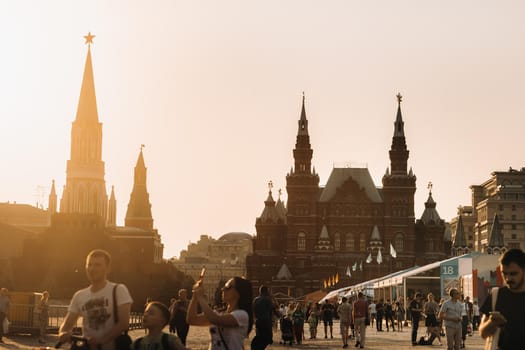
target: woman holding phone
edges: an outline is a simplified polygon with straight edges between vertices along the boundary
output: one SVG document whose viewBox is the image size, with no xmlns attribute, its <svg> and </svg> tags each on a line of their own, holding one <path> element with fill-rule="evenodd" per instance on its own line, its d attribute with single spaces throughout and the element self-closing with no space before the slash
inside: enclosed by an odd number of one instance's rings
<svg viewBox="0 0 525 350">
<path fill-rule="evenodd" d="M 240 350 L 244 349 L 244 340 L 248 335 L 251 330 L 253 324 L 252 307 L 252 283 L 243 277 L 234 277 L 227 281 L 222 289 L 222 298 L 227 307 L 223 313 L 217 313 L 209 306 L 207 297 L 204 294 L 202 272 L 201 277 L 197 283 L 193 286 L 193 294 L 188 308 L 187 317 L 187 321 L 190 325 L 201 326 L 210 326 L 211 341 L 209 349 L 214 350 Z M 201 307 L 202 313 L 197 313 L 197 304 Z"/>
</svg>

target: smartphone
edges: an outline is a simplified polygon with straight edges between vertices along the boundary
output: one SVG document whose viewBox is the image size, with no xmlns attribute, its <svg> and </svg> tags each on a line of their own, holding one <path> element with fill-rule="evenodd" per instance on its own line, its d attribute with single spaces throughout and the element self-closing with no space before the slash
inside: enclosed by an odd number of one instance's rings
<svg viewBox="0 0 525 350">
<path fill-rule="evenodd" d="M 202 280 L 203 280 L 204 277 L 206 272 L 206 267 L 203 267 L 200 273 L 199 279 Z"/>
</svg>

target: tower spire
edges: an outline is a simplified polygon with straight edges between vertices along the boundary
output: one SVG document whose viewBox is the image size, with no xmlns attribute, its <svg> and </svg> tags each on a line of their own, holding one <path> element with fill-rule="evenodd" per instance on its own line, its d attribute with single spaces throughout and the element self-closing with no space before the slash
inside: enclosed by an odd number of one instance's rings
<svg viewBox="0 0 525 350">
<path fill-rule="evenodd" d="M 104 177 L 105 171 L 102 159 L 102 124 L 98 121 L 98 116 L 90 48 L 95 36 L 89 33 L 85 37 L 88 47 L 76 117 L 72 124 L 71 135 L 71 156 L 67 162 L 66 179 L 66 185 L 62 194 L 60 206 L 60 211 L 66 213 L 93 214 L 101 216 L 106 223 L 108 211 L 108 201 Z"/>
<path fill-rule="evenodd" d="M 51 215 L 56 213 L 57 211 L 57 198 L 55 186 L 55 181 L 53 178 L 52 183 L 52 185 L 49 197 L 48 206 L 48 211 Z"/>
<path fill-rule="evenodd" d="M 298 131 L 297 135 L 295 148 L 293 151 L 295 162 L 295 173 L 307 174 L 311 174 L 311 162 L 313 151 L 311 148 L 308 131 L 308 121 L 306 117 L 305 106 L 305 96 L 303 91 L 302 101 L 302 105 L 300 118 L 298 121 Z"/>
<path fill-rule="evenodd" d="M 460 249 L 464 248 L 463 249 L 467 248 L 467 245 L 465 235 L 463 222 L 462 217 L 460 214 L 457 223 L 456 232 L 453 245 L 453 248 Z"/>
<path fill-rule="evenodd" d="M 143 154 L 143 149 L 144 145 L 141 145 L 139 154 L 134 172 L 134 184 L 129 203 L 125 219 L 125 226 L 141 228 L 149 230 L 153 228 L 153 220 L 151 210 L 151 205 L 149 199 L 149 195 L 146 184 L 147 176 L 147 169 L 145 165 Z"/>
<path fill-rule="evenodd" d="M 395 124 L 394 137 L 404 137 L 404 123 L 402 118 L 401 107 L 400 107 L 402 100 L 402 96 L 399 92 L 396 96 L 398 102 L 398 106 Z"/>
<path fill-rule="evenodd" d="M 399 92 L 396 96 L 398 102 L 398 106 L 396 118 L 394 125 L 394 133 L 393 135 L 391 149 L 389 153 L 391 162 L 391 169 L 392 175 L 407 175 L 407 163 L 409 155 L 409 151 L 407 149 L 404 131 L 404 123 L 402 117 L 400 104 L 401 106 L 402 96 Z"/>
<path fill-rule="evenodd" d="M 114 186 L 112 186 L 111 191 L 110 197 L 108 205 L 107 225 L 112 227 L 116 226 L 116 207 L 117 207 L 115 195 L 114 190 Z"/>
<path fill-rule="evenodd" d="M 298 124 L 298 135 L 307 135 L 308 137 L 308 121 L 306 117 L 305 106 L 305 94 L 303 90 L 302 101 L 302 106 L 300 118 Z"/>
<path fill-rule="evenodd" d="M 502 233 L 502 226 L 499 222 L 498 214 L 495 214 L 491 228 L 490 232 L 489 243 L 487 247 L 487 252 L 490 254 L 499 254 L 503 253 L 506 249 L 505 248 L 504 237 Z"/>
<path fill-rule="evenodd" d="M 96 36 L 89 33 L 84 37 L 88 46 L 88 50 L 85 63 L 84 71 L 76 117 L 76 121 L 87 123 L 98 123 L 98 114 L 94 82 L 94 78 L 90 48 L 93 43 L 93 38 Z"/>
</svg>

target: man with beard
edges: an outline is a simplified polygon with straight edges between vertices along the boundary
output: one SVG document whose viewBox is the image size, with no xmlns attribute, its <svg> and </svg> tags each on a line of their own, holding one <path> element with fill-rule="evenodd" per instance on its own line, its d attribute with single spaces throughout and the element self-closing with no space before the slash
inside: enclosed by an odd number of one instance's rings
<svg viewBox="0 0 525 350">
<path fill-rule="evenodd" d="M 506 286 L 499 288 L 495 306 L 495 310 L 492 310 L 492 294 L 487 297 L 480 309 L 480 314 L 483 314 L 480 326 L 480 333 L 483 338 L 490 336 L 499 328 L 501 328 L 499 340 L 499 350 L 522 349 L 525 342 L 525 253 L 520 249 L 511 249 L 501 256 L 499 260 L 500 266 Z"/>
</svg>

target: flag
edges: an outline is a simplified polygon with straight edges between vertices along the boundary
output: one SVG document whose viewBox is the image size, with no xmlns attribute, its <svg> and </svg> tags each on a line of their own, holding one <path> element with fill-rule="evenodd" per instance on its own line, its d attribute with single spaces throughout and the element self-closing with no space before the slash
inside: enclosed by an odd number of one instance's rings
<svg viewBox="0 0 525 350">
<path fill-rule="evenodd" d="M 327 288 L 327 284 L 326 280 L 323 280 L 323 285 L 325 289 Z"/>
<path fill-rule="evenodd" d="M 339 281 L 339 275 L 337 272 L 335 278 L 335 283 L 337 284 Z"/>
<path fill-rule="evenodd" d="M 363 271 L 363 262 L 361 259 L 360 263 L 360 267 L 359 265 L 360 271 Z"/>
<path fill-rule="evenodd" d="M 390 242 L 390 255 L 394 258 L 398 257 L 397 256 L 397 253 L 394 248 L 392 244 Z"/>
<path fill-rule="evenodd" d="M 346 269 L 346 274 L 348 277 L 352 277 L 351 276 L 350 266 L 348 265 Z"/>
<path fill-rule="evenodd" d="M 371 263 L 372 262 L 372 258 L 371 253 L 370 251 L 369 255 L 366 260 L 366 263 Z"/>
<path fill-rule="evenodd" d="M 357 260 L 352 266 L 352 271 L 356 271 L 357 269 Z"/>
<path fill-rule="evenodd" d="M 381 251 L 382 250 L 378 249 L 377 262 L 379 264 L 381 264 L 383 260 L 382 257 Z"/>
</svg>

